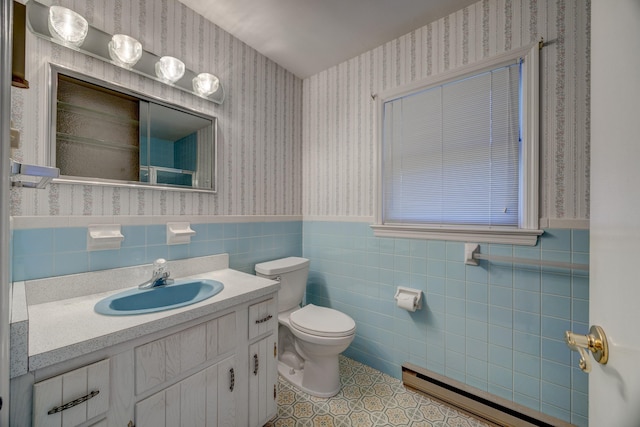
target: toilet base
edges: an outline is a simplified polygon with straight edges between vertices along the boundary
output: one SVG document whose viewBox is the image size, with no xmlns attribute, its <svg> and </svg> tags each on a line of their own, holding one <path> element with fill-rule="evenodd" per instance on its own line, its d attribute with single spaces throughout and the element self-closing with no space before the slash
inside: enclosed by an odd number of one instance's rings
<svg viewBox="0 0 640 427">
<path fill-rule="evenodd" d="M 340 390 L 340 385 L 339 380 L 334 388 L 332 387 L 328 390 L 324 390 L 320 391 L 316 390 L 311 390 L 303 385 L 304 383 L 304 369 L 295 369 L 281 361 L 278 361 L 278 372 L 286 381 L 290 383 L 298 389 L 313 396 L 325 398 L 335 396 Z M 336 362 L 338 359 L 336 356 Z"/>
</svg>

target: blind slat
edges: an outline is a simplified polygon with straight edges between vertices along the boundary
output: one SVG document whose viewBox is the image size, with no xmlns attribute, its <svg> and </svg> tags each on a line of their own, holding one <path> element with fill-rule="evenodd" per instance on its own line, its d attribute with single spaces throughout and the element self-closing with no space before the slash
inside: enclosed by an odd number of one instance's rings
<svg viewBox="0 0 640 427">
<path fill-rule="evenodd" d="M 383 172 L 384 222 L 389 223 L 414 223 L 518 226 L 519 164 L 520 70 L 517 64 L 483 73 L 396 99 L 384 104 Z"/>
</svg>

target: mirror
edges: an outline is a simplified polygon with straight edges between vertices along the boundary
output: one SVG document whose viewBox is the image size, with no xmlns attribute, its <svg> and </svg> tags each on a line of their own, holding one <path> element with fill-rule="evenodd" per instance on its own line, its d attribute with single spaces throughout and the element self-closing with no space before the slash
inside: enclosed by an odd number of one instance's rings
<svg viewBox="0 0 640 427">
<path fill-rule="evenodd" d="M 216 192 L 216 118 L 163 102 L 118 86 L 76 73 L 58 66 L 51 65 L 51 103 L 50 165 L 60 168 L 60 181 L 90 183 L 96 184 L 158 186 L 169 189 L 188 189 L 198 191 Z"/>
</svg>

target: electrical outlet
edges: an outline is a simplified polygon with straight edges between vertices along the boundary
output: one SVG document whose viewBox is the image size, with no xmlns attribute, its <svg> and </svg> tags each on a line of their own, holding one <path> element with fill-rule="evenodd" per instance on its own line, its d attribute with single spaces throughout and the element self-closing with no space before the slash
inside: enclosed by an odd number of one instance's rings
<svg viewBox="0 0 640 427">
<path fill-rule="evenodd" d="M 19 148 L 20 144 L 20 131 L 17 129 L 11 128 L 10 133 L 10 147 L 13 148 Z"/>
<path fill-rule="evenodd" d="M 15 149 L 19 148 L 20 142 L 20 131 L 17 129 L 13 127 L 13 121 L 11 121 L 10 124 L 10 148 Z"/>
</svg>

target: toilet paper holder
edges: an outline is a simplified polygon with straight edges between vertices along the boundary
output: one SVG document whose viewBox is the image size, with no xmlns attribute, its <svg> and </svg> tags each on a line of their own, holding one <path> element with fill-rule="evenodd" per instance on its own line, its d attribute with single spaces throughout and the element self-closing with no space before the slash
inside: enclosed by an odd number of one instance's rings
<svg viewBox="0 0 640 427">
<path fill-rule="evenodd" d="M 398 307 L 405 309 L 409 311 L 413 312 L 422 308 L 422 291 L 417 289 L 410 288 L 398 286 L 397 291 L 394 297 L 397 303 Z"/>
</svg>

